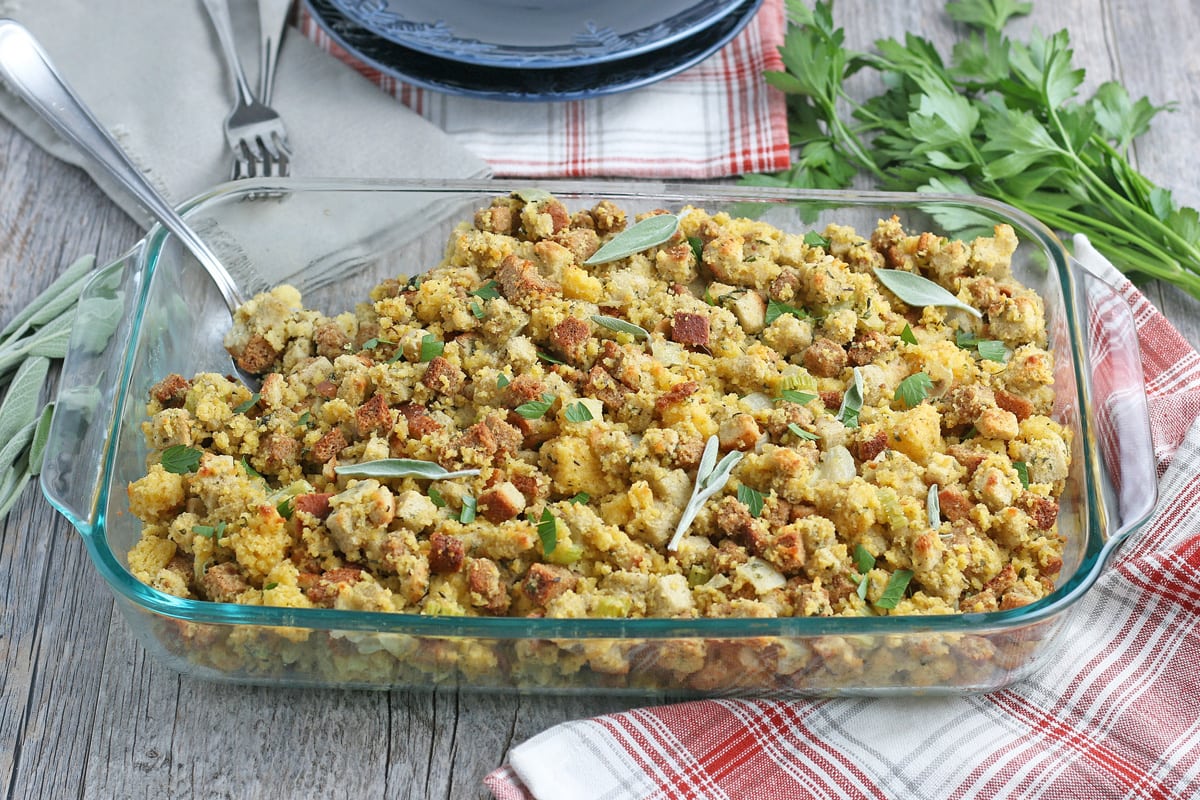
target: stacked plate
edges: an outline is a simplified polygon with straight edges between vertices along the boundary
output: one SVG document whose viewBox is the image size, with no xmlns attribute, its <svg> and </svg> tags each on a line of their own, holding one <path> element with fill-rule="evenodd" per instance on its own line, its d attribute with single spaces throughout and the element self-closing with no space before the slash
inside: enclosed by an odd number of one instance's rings
<svg viewBox="0 0 1200 800">
<path fill-rule="evenodd" d="M 481 0 L 303 0 L 311 17 L 338 45 L 362 63 L 403 82 L 443 92 L 500 100 L 535 101 L 577 100 L 633 89 L 667 78 L 712 55 L 741 31 L 757 11 L 763 0 Z"/>
</svg>

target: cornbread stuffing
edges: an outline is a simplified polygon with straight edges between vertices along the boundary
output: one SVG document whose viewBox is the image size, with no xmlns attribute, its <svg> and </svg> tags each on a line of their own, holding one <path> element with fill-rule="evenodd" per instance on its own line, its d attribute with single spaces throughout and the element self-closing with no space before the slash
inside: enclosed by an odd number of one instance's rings
<svg viewBox="0 0 1200 800">
<path fill-rule="evenodd" d="M 881 220 L 869 238 L 835 224 L 818 234 L 787 234 L 763 222 L 685 207 L 669 240 L 607 263 L 588 264 L 589 257 L 635 221 L 607 200 L 572 214 L 558 198 L 499 197 L 452 233 L 443 262 L 419 277 L 385 280 L 351 311 L 331 317 L 304 307 L 298 291 L 285 285 L 246 302 L 225 342 L 241 367 L 264 376 L 259 392 L 218 374 L 168 375 L 151 390 L 144 432 L 151 451 L 146 475 L 128 486 L 130 509 L 143 523 L 142 538 L 129 554 L 129 568 L 143 582 L 179 597 L 245 604 L 451 615 L 678 618 L 951 614 L 1017 608 L 1049 593 L 1062 565 L 1057 503 L 1070 467 L 1070 432 L 1048 417 L 1054 394 L 1042 300 L 1010 273 L 1017 237 L 1006 224 L 971 242 L 905 231 L 897 218 Z M 900 270 L 933 280 L 981 316 L 947 305 L 908 305 L 879 281 L 876 269 Z M 721 455 L 741 453 L 727 480 L 675 535 L 696 488 L 702 454 L 711 439 Z M 342 475 L 337 468 L 391 459 L 416 459 L 465 476 L 445 478 Z M 715 651 L 674 654 L 679 674 L 701 689 L 726 658 Z M 605 653 L 576 654 L 603 673 Z"/>
</svg>

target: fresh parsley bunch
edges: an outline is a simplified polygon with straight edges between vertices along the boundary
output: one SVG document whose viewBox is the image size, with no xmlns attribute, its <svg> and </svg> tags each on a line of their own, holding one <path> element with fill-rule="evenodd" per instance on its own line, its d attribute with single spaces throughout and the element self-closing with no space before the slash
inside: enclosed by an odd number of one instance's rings
<svg viewBox="0 0 1200 800">
<path fill-rule="evenodd" d="M 833 25 L 833 0 L 810 6 L 802 0 L 787 0 L 789 27 L 781 53 L 786 71 L 766 73 L 766 80 L 789 95 L 789 126 L 799 157 L 787 173 L 746 177 L 749 184 L 845 189 L 859 172 L 869 173 L 882 187 L 898 190 L 982 195 L 1004 201 L 1033 215 L 1052 228 L 1086 234 L 1097 248 L 1127 274 L 1167 280 L 1200 299 L 1200 216 L 1194 208 L 1177 206 L 1168 190 L 1158 187 L 1128 163 L 1129 146 L 1169 104 L 1157 107 L 1144 97 L 1134 102 L 1120 83 L 1107 82 L 1085 99 L 1077 94 L 1085 72 L 1075 67 L 1067 30 L 1015 42 L 1003 33 L 1009 18 L 1030 13 L 1033 3 L 1014 0 L 951 0 L 946 13 L 972 30 L 945 61 L 929 41 L 917 36 L 877 41 L 873 53 L 852 52 L 844 46 L 844 30 Z M 880 74 L 886 90 L 862 103 L 845 93 L 846 79 L 865 69 Z M 973 220 L 966 216 L 958 221 L 967 228 Z"/>
</svg>

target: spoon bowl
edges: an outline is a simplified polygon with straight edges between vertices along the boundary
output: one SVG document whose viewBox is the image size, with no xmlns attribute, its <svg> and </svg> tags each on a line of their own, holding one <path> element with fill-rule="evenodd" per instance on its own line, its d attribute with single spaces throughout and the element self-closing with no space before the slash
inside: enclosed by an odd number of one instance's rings
<svg viewBox="0 0 1200 800">
<path fill-rule="evenodd" d="M 61 135 L 90 157 L 133 196 L 169 231 L 183 243 L 212 278 L 229 310 L 231 316 L 245 300 L 234 279 L 217 255 L 150 182 L 62 77 L 38 42 L 24 26 L 12 19 L 0 19 L 0 73 L 13 91 L 24 100 Z M 257 385 L 258 379 L 235 366 L 243 381 L 252 386 Z"/>
</svg>

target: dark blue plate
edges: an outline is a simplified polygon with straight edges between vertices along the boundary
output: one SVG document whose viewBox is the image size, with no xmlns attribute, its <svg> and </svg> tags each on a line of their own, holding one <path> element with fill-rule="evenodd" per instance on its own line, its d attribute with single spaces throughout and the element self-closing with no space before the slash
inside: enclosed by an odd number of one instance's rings
<svg viewBox="0 0 1200 800">
<path fill-rule="evenodd" d="M 699 33 L 740 7 L 742 0 L 328 0 L 346 19 L 390 42 L 436 57 L 472 64 L 516 68 L 558 68 L 587 65 L 626 58 L 663 47 Z"/>
<path fill-rule="evenodd" d="M 643 54 L 594 65 L 557 68 L 514 68 L 478 66 L 432 56 L 388 41 L 354 23 L 334 7 L 331 0 L 303 0 L 312 18 L 338 45 L 364 64 L 405 83 L 447 93 L 501 101 L 563 101 L 584 99 L 636 89 L 659 81 L 684 70 L 712 55 L 743 29 L 759 8 L 763 0 L 744 0 L 719 21 L 700 32 L 670 45 Z"/>
</svg>

